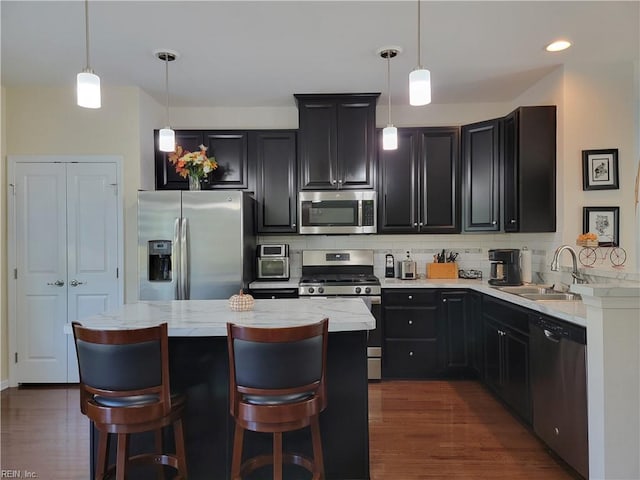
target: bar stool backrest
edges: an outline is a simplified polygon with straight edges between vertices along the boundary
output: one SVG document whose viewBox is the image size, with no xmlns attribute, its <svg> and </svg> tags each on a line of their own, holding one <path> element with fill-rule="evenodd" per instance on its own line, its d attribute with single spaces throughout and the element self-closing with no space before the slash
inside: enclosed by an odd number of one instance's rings
<svg viewBox="0 0 640 480">
<path fill-rule="evenodd" d="M 167 323 L 150 328 L 117 330 L 97 330 L 84 327 L 78 322 L 72 323 L 80 376 L 81 411 L 97 422 L 114 423 L 134 421 L 145 422 L 167 415 L 171 409 L 168 358 Z M 123 410 L 105 417 L 108 408 Z M 130 415 L 124 412 L 125 407 L 135 407 Z"/>
</svg>

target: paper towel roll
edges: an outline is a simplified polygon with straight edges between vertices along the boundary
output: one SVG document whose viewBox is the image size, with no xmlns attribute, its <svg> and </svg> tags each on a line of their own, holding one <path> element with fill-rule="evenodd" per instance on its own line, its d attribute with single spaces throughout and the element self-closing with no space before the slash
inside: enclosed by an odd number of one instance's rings
<svg viewBox="0 0 640 480">
<path fill-rule="evenodd" d="M 523 247 L 521 251 L 521 256 L 520 261 L 522 282 L 526 283 L 532 283 L 532 258 L 531 251 L 526 248 L 528 247 Z"/>
</svg>

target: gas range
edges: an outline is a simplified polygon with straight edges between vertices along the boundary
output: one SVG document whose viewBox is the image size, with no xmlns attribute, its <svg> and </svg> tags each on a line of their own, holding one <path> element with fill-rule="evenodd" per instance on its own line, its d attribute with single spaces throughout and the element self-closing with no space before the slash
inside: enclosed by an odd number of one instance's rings
<svg viewBox="0 0 640 480">
<path fill-rule="evenodd" d="M 373 250 L 311 250 L 302 252 L 302 275 L 299 285 L 299 296 L 378 296 L 382 293 L 379 279 L 373 273 Z"/>
</svg>

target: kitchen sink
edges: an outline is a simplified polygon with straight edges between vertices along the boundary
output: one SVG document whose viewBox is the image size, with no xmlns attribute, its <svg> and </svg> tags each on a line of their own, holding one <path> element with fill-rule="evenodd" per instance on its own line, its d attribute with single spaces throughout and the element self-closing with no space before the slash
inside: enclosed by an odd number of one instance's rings
<svg viewBox="0 0 640 480">
<path fill-rule="evenodd" d="M 509 293 L 512 293 L 520 295 L 525 294 L 536 294 L 559 293 L 551 288 L 553 287 L 543 285 L 539 285 L 537 286 L 511 286 L 499 287 L 499 290 Z"/>
<path fill-rule="evenodd" d="M 524 285 L 522 286 L 511 286 L 499 287 L 499 290 L 517 295 L 531 300 L 540 301 L 548 300 L 563 301 L 577 301 L 581 300 L 581 296 L 578 294 L 561 292 L 554 290 L 551 286 L 541 285 Z"/>
<path fill-rule="evenodd" d="M 569 293 L 556 292 L 554 293 L 533 293 L 529 294 L 525 293 L 523 294 L 519 294 L 519 296 L 533 300 L 539 301 L 540 300 L 563 300 L 576 301 L 581 300 L 581 296 L 577 294 Z"/>
</svg>

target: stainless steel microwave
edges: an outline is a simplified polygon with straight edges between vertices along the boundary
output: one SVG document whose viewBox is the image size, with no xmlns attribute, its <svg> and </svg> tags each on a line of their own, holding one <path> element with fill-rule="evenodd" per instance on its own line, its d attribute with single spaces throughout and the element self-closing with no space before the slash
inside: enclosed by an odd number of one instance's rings
<svg viewBox="0 0 640 480">
<path fill-rule="evenodd" d="M 303 191 L 299 193 L 298 204 L 299 234 L 371 234 L 377 232 L 377 195 L 375 191 L 365 190 L 359 191 L 338 190 L 340 191 Z"/>
</svg>

